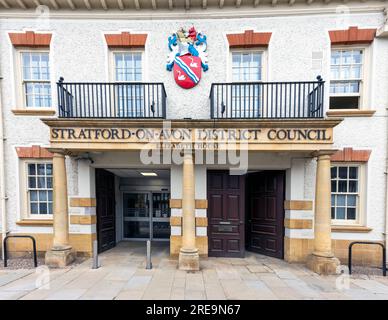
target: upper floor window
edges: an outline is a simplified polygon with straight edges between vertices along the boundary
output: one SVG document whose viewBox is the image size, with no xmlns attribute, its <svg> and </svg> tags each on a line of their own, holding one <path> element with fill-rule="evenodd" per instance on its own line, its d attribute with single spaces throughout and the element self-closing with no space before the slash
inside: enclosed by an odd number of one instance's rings
<svg viewBox="0 0 388 320">
<path fill-rule="evenodd" d="M 24 105 L 28 108 L 46 108 L 51 107 L 52 103 L 51 98 L 50 69 L 49 64 L 49 52 L 25 51 L 20 52 L 21 58 L 21 69 Z"/>
<path fill-rule="evenodd" d="M 145 114 L 144 105 L 145 107 L 144 94 L 144 85 L 137 82 L 143 81 L 143 56 L 142 52 L 127 51 L 125 52 L 113 52 L 114 68 L 114 80 L 119 83 L 116 87 L 116 93 L 118 101 L 118 112 L 121 117 L 141 117 Z M 135 84 L 131 84 L 131 82 L 135 82 Z"/>
<path fill-rule="evenodd" d="M 361 107 L 363 86 L 364 82 L 363 76 L 364 72 L 364 58 L 365 54 L 363 49 L 349 48 L 347 49 L 333 49 L 331 53 L 331 71 L 330 94 L 330 109 L 357 109 Z"/>
<path fill-rule="evenodd" d="M 355 164 L 350 165 L 344 164 L 340 164 L 338 165 L 333 165 L 331 169 L 331 217 L 334 223 L 346 224 L 349 223 L 360 223 L 360 204 L 362 197 L 362 166 Z"/>
<path fill-rule="evenodd" d="M 142 52 L 114 52 L 115 70 L 115 81 L 123 82 L 132 81 L 142 81 Z"/>
<path fill-rule="evenodd" d="M 243 82 L 258 81 L 262 80 L 262 52 L 232 52 L 232 81 L 237 82 Z"/>
</svg>

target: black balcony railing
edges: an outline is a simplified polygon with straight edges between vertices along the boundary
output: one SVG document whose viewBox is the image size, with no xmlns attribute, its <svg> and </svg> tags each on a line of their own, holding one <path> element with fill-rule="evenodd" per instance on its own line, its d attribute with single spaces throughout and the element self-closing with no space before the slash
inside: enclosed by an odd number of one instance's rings
<svg viewBox="0 0 388 320">
<path fill-rule="evenodd" d="M 57 86 L 59 113 L 60 118 L 166 118 L 166 93 L 163 83 L 149 83 L 129 82 L 121 83 L 117 82 L 111 83 L 66 83 L 62 78 L 58 81 Z"/>
<path fill-rule="evenodd" d="M 256 119 L 290 119 L 319 118 L 323 118 L 324 92 L 324 82 L 319 75 L 318 81 L 308 82 L 247 82 L 225 83 L 213 83 L 211 89 L 210 95 L 211 111 L 211 118 L 218 119 L 238 118 L 243 119 L 251 118 Z"/>
</svg>

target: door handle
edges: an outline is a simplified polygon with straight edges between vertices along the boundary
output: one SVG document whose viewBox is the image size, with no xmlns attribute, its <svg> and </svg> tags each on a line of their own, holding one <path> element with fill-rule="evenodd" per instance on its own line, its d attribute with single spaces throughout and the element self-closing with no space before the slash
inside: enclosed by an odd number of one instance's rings
<svg viewBox="0 0 388 320">
<path fill-rule="evenodd" d="M 219 224 L 224 225 L 229 225 L 232 223 L 230 222 L 221 221 L 220 223 L 219 221 Z"/>
</svg>

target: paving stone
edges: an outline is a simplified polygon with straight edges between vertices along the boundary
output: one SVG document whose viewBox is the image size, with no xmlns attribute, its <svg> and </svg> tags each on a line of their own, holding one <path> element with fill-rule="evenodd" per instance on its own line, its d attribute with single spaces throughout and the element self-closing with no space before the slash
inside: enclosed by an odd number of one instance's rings
<svg viewBox="0 0 388 320">
<path fill-rule="evenodd" d="M 185 300 L 204 300 L 206 299 L 206 295 L 204 291 L 196 290 L 185 290 Z"/>
<path fill-rule="evenodd" d="M 259 265 L 255 264 L 257 265 L 247 265 L 246 268 L 252 273 L 268 273 L 273 271 L 266 266 L 264 265 Z"/>
<path fill-rule="evenodd" d="M 40 275 L 33 270 L 0 270 L 0 300 L 11 299 L 91 299 L 175 299 L 212 299 L 216 300 L 233 299 L 327 299 L 333 300 L 352 299 L 375 299 L 388 300 L 388 279 L 374 274 L 359 274 L 350 276 L 349 289 L 339 290 L 337 286 L 338 276 L 320 276 L 314 273 L 301 264 L 289 264 L 284 261 L 248 252 L 246 258 L 201 258 L 201 270 L 197 272 L 185 272 L 177 269 L 177 259 L 169 258 L 169 250 L 154 248 L 153 269 L 145 270 L 145 250 L 143 245 L 124 243 L 100 255 L 101 267 L 91 271 L 91 259 L 86 260 L 80 264 L 60 269 L 49 269 L 49 286 L 43 286 L 44 282 L 36 282 Z"/>
</svg>

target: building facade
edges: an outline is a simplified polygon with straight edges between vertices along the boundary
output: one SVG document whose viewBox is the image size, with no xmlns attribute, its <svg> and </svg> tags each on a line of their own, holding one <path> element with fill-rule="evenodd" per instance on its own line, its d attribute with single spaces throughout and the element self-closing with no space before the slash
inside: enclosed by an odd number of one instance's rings
<svg viewBox="0 0 388 320">
<path fill-rule="evenodd" d="M 242 257 L 247 250 L 294 262 L 303 262 L 318 273 L 335 273 L 340 261 L 346 262 L 349 242 L 359 240 L 386 242 L 387 209 L 386 167 L 387 163 L 388 53 L 387 3 L 380 1 L 247 1 L 90 1 L 84 0 L 18 1 L 0 0 L 0 34 L 2 134 L 2 234 L 27 234 L 35 237 L 39 252 L 45 252 L 47 265 L 62 266 L 72 262 L 75 254 L 92 255 L 93 240 L 97 240 L 100 253 L 123 241 L 169 241 L 171 255 L 178 257 L 180 269 L 197 270 L 202 256 Z M 360 246 L 355 257 L 358 262 L 380 263 L 380 248 Z M 10 239 L 8 250 L 22 252 L 31 250 L 29 241 Z"/>
</svg>

